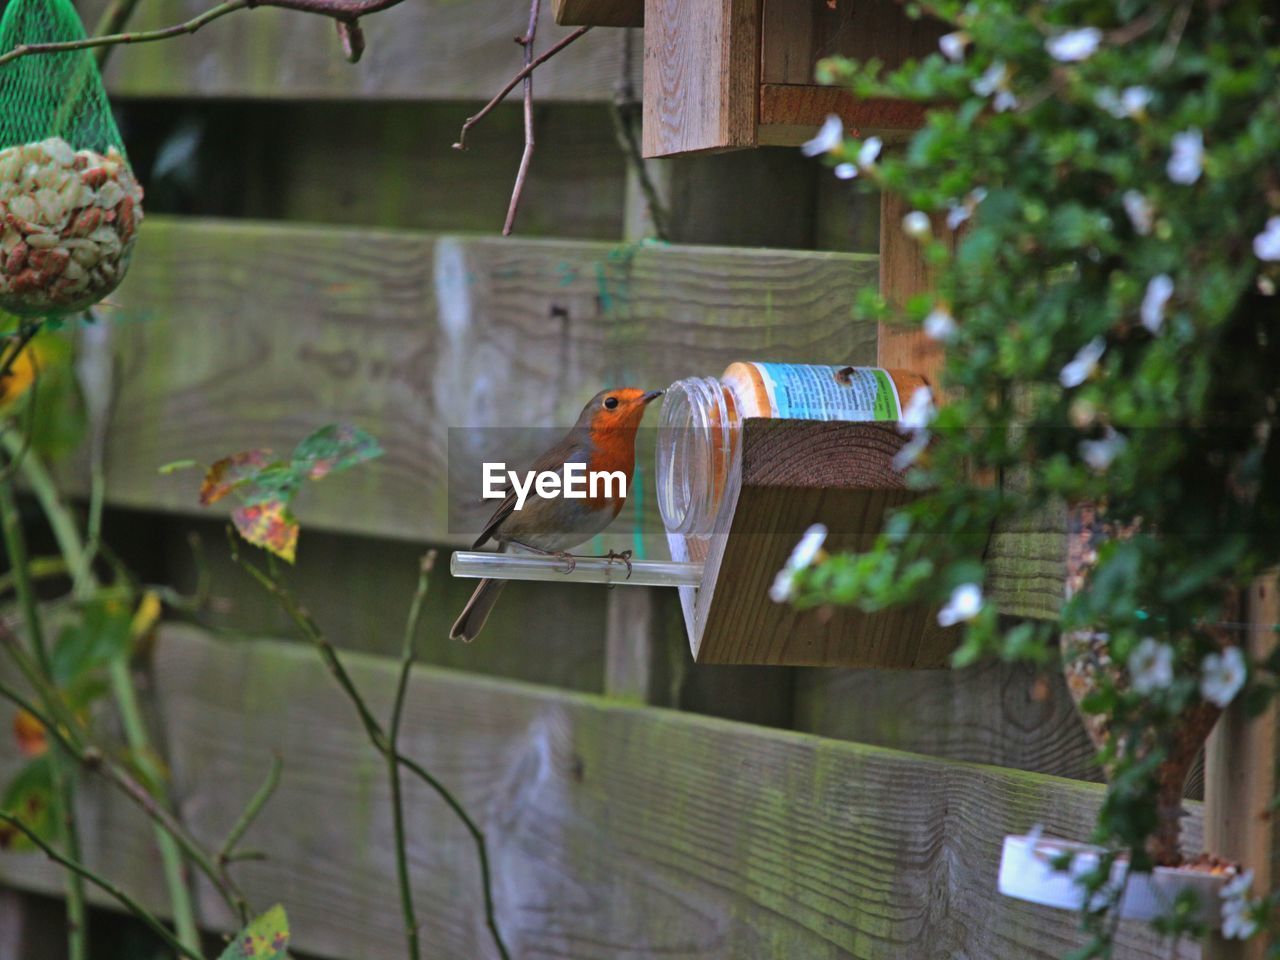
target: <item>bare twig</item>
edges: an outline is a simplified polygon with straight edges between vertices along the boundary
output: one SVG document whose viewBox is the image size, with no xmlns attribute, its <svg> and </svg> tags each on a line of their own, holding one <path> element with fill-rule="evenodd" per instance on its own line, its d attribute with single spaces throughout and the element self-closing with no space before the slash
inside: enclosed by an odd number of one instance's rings
<svg viewBox="0 0 1280 960">
<path fill-rule="evenodd" d="M 204 960 L 199 954 L 191 950 L 174 936 L 162 922 L 121 889 L 75 860 L 63 855 L 16 817 L 0 811 L 0 821 L 21 832 L 31 842 L 42 850 L 49 858 L 69 871 L 74 875 L 95 885 L 119 902 L 125 909 L 147 925 L 172 949 L 190 960 Z"/>
<path fill-rule="evenodd" d="M 272 7 L 330 17 L 340 22 L 353 24 L 360 18 L 398 5 L 405 0 L 227 0 L 186 21 L 164 28 L 149 31 L 127 32 L 90 37 L 79 40 L 47 43 L 22 44 L 0 55 L 0 65 L 27 55 L 157 41 L 194 33 L 207 24 L 236 11 L 261 7 Z"/>
<path fill-rule="evenodd" d="M 467 132 L 482 120 L 516 88 L 516 84 L 533 72 L 590 29 L 590 27 L 579 27 L 548 50 L 532 59 L 527 67 L 521 68 L 494 97 L 475 114 L 468 117 L 458 135 L 458 140 L 453 146 L 454 150 L 467 150 Z"/>
<path fill-rule="evenodd" d="M 398 764 L 417 776 L 440 797 L 463 824 L 474 841 L 481 873 L 486 923 L 501 960 L 509 960 L 510 956 L 496 921 L 496 909 L 492 894 L 492 877 L 484 834 L 453 793 L 418 763 L 393 749 L 389 738 L 372 714 L 337 652 L 305 609 L 279 581 L 241 556 L 233 529 L 228 527 L 232 560 L 240 566 L 274 598 L 303 634 L 320 651 L 323 662 L 355 707 L 372 744 L 384 757 L 393 757 Z"/>
<path fill-rule="evenodd" d="M 420 960 L 419 934 L 409 869 L 400 765 L 398 761 L 398 739 L 407 693 L 409 676 L 414 660 L 414 642 L 436 554 L 433 549 L 422 558 L 417 586 L 408 614 L 402 647 L 399 676 L 389 726 L 389 750 L 386 756 L 391 789 L 397 872 L 407 945 L 410 960 Z"/>
<path fill-rule="evenodd" d="M 533 76 L 529 72 L 523 79 L 524 148 L 514 184 L 508 211 L 502 232 L 505 237 L 511 233 L 535 147 L 533 108 Z M 523 47 L 525 69 L 533 62 L 533 50 L 542 0 L 531 0 L 528 30 L 515 40 Z"/>
<path fill-rule="evenodd" d="M 467 119 L 461 127 L 458 141 L 453 144 L 455 150 L 465 150 L 467 132 L 496 107 L 522 80 L 547 61 L 591 29 L 591 26 L 583 26 L 566 36 L 515 74 L 501 90 L 478 112 Z"/>
</svg>

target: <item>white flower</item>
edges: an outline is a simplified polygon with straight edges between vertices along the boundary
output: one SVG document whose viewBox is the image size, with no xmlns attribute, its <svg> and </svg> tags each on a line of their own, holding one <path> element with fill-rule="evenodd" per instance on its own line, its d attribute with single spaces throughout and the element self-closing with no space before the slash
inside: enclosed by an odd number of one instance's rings
<svg viewBox="0 0 1280 960">
<path fill-rule="evenodd" d="M 840 179 L 845 180 L 850 180 L 856 178 L 858 174 L 858 167 L 854 164 L 849 162 L 845 162 L 837 165 L 834 169 L 835 176 Z"/>
<path fill-rule="evenodd" d="M 1220 890 L 1221 906 L 1222 934 L 1224 938 L 1245 940 L 1257 933 L 1258 925 L 1256 920 L 1252 915 L 1252 905 L 1248 897 L 1253 884 L 1254 875 L 1252 870 L 1246 870 L 1222 886 Z"/>
<path fill-rule="evenodd" d="M 1253 239 L 1253 249 L 1256 256 L 1262 261 L 1280 261 L 1280 216 L 1273 216 L 1268 219 L 1264 230 Z"/>
<path fill-rule="evenodd" d="M 980 96 L 989 96 L 998 90 L 1005 88 L 1008 82 L 1008 72 L 1006 64 L 1002 61 L 994 61 L 986 70 L 981 77 L 971 82 L 971 90 Z"/>
<path fill-rule="evenodd" d="M 1224 884 L 1220 890 L 1220 898 L 1225 899 L 1238 899 L 1248 895 L 1253 884 L 1254 874 L 1253 870 L 1245 870 Z"/>
<path fill-rule="evenodd" d="M 973 619 L 980 611 L 983 605 L 983 597 L 980 585 L 976 583 L 967 583 L 954 588 L 947 603 L 938 613 L 937 620 L 940 626 L 947 627 Z"/>
<path fill-rule="evenodd" d="M 902 222 L 902 229 L 907 235 L 917 239 L 923 239 L 931 235 L 931 224 L 928 215 L 921 211 L 916 210 L 905 215 Z"/>
<path fill-rule="evenodd" d="M 935 417 L 936 413 L 930 388 L 926 386 L 916 388 L 908 402 L 906 408 L 902 410 L 899 422 L 899 431 L 905 434 L 926 429 Z"/>
<path fill-rule="evenodd" d="M 1053 58 L 1061 62 L 1079 62 L 1087 59 L 1095 53 L 1102 39 L 1102 33 L 1098 28 L 1087 27 L 1066 32 L 1048 39 L 1045 45 L 1047 50 Z"/>
<path fill-rule="evenodd" d="M 830 113 L 815 137 L 804 143 L 801 147 L 802 153 L 808 157 L 815 157 L 825 153 L 829 153 L 839 148 L 843 143 L 843 125 L 840 117 Z"/>
<path fill-rule="evenodd" d="M 998 112 L 1002 113 L 1014 109 L 1018 106 L 1018 101 L 1015 95 L 1011 91 L 1005 90 L 1001 90 L 997 92 L 993 102 L 994 109 Z"/>
<path fill-rule="evenodd" d="M 770 588 L 769 595 L 775 603 L 783 603 L 791 598 L 796 574 L 812 565 L 817 558 L 828 534 L 827 528 L 821 524 L 814 524 L 807 529 L 795 546 Z"/>
<path fill-rule="evenodd" d="M 941 341 L 948 341 L 955 335 L 957 328 L 955 321 L 949 310 L 942 306 L 936 306 L 926 317 L 923 323 L 924 332 L 931 339 Z"/>
<path fill-rule="evenodd" d="M 957 203 L 951 203 L 948 208 L 948 212 L 946 216 L 946 223 L 949 229 L 953 231 L 969 219 L 972 214 L 966 205 Z"/>
<path fill-rule="evenodd" d="M 1131 189 L 1124 192 L 1122 199 L 1124 208 L 1135 230 L 1139 235 L 1146 236 L 1150 234 L 1154 221 L 1154 208 L 1151 202 L 1137 190 Z"/>
<path fill-rule="evenodd" d="M 1130 654 L 1128 661 L 1128 668 L 1134 691 L 1141 695 L 1148 696 L 1157 690 L 1166 689 L 1172 684 L 1174 678 L 1173 663 L 1173 648 L 1168 644 L 1159 642 L 1151 637 L 1145 637 Z"/>
<path fill-rule="evenodd" d="M 1119 93 L 1112 87 L 1103 87 L 1095 94 L 1094 101 L 1102 109 L 1117 119 L 1123 119 L 1127 117 L 1135 117 L 1143 113 L 1152 100 L 1153 95 L 1150 89 L 1142 86 L 1129 86 Z"/>
<path fill-rule="evenodd" d="M 1085 382 L 1092 374 L 1106 349 L 1104 337 L 1096 336 L 1081 348 L 1070 362 L 1064 366 L 1060 372 L 1059 379 L 1062 386 L 1066 388 L 1073 388 Z"/>
<path fill-rule="evenodd" d="M 957 63 L 963 61 L 965 49 L 969 41 L 968 35 L 961 31 L 945 34 L 939 38 L 939 47 L 944 56 L 949 60 Z"/>
<path fill-rule="evenodd" d="M 1167 176 L 1175 183 L 1186 185 L 1195 183 L 1200 177 L 1202 172 L 1204 148 L 1202 132 L 1195 127 L 1173 135 L 1171 146 L 1171 155 L 1167 165 Z"/>
<path fill-rule="evenodd" d="M 1227 901 L 1221 905 L 1222 931 L 1223 938 L 1246 940 L 1253 936 L 1258 930 L 1258 924 L 1256 920 L 1251 914 L 1251 905 L 1246 901 Z"/>
<path fill-rule="evenodd" d="M 1238 647 L 1230 647 L 1221 654 L 1213 653 L 1206 656 L 1202 662 L 1199 688 L 1203 697 L 1221 707 L 1225 708 L 1233 700 L 1244 684 L 1246 677 L 1246 666 L 1244 656 Z"/>
<path fill-rule="evenodd" d="M 1150 103 L 1153 97 L 1152 91 L 1148 87 L 1136 86 L 1126 87 L 1121 96 L 1121 101 L 1127 115 L 1134 116 L 1142 113 Z"/>
<path fill-rule="evenodd" d="M 1109 426 L 1105 429 L 1103 438 L 1095 440 L 1081 440 L 1078 446 L 1079 455 L 1090 468 L 1098 472 L 1105 472 L 1127 445 L 1127 439 Z"/>
<path fill-rule="evenodd" d="M 921 429 L 914 432 L 914 436 L 905 444 L 901 447 L 892 460 L 892 467 L 898 472 L 903 472 L 915 463 L 928 446 L 931 440 L 931 433 L 926 429 Z"/>
<path fill-rule="evenodd" d="M 859 149 L 857 162 L 859 166 L 871 166 L 879 156 L 882 150 L 883 144 L 881 138 L 873 136 L 864 141 Z"/>
<path fill-rule="evenodd" d="M 1164 320 L 1165 308 L 1174 291 L 1174 281 L 1166 274 L 1160 274 L 1150 279 L 1140 309 L 1142 325 L 1153 334 L 1159 333 Z"/>
</svg>

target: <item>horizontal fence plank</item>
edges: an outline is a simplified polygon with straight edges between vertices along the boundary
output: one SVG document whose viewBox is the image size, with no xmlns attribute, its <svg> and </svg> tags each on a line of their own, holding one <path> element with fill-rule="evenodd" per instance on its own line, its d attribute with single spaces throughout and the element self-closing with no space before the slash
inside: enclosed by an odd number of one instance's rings
<svg viewBox="0 0 1280 960">
<path fill-rule="evenodd" d="M 196 478 L 189 474 L 159 475 L 157 467 L 189 456 L 207 462 L 231 452 L 261 445 L 287 452 L 305 433 L 331 420 L 349 420 L 374 432 L 388 454 L 370 466 L 317 484 L 298 504 L 304 522 L 338 531 L 457 544 L 464 538 L 449 529 L 446 499 L 449 427 L 567 427 L 585 399 L 607 384 L 661 388 L 683 375 L 717 375 L 732 358 L 867 363 L 874 357 L 875 325 L 852 323 L 849 308 L 859 290 L 876 282 L 876 259 L 864 255 L 433 236 L 406 232 L 155 218 L 147 222 L 128 278 L 115 296 L 113 337 L 120 393 L 111 424 L 106 480 L 112 504 L 141 509 L 195 511 Z M 649 473 L 632 492 L 633 502 L 615 527 L 658 529 Z"/>
<path fill-rule="evenodd" d="M 520 958 L 982 957 L 986 960 L 1055 960 L 1079 942 L 1077 917 L 1002 898 L 994 891 L 1001 836 L 1040 823 L 1052 834 L 1086 837 L 1102 793 L 1096 785 L 918 756 L 423 668 L 412 677 L 402 747 L 458 792 L 489 835 L 500 925 Z M 298 949 L 327 957 L 377 960 L 403 957 L 384 770 L 312 649 L 269 642 L 217 642 L 189 629 L 171 628 L 158 644 L 155 684 L 182 814 L 196 834 L 215 845 L 257 786 L 276 750 L 286 758 L 281 788 L 244 841 L 270 859 L 236 868 L 249 897 L 260 906 L 282 900 L 290 910 Z M 471 960 L 495 955 L 483 929 L 472 848 L 442 805 L 413 785 L 409 800 L 410 855 L 424 941 L 431 956 Z M 146 826 L 116 798 L 87 804 L 83 823 L 89 860 L 155 905 L 164 896 Z M 52 867 L 31 855 L 0 856 L 0 882 L 24 889 L 56 892 L 60 880 Z M 378 715 L 386 714 L 394 686 L 393 662 L 353 655 L 350 669 Z M 1120 955 L 1132 960 L 1171 954 L 1136 925 L 1123 931 Z M 204 916 L 216 924 L 226 919 L 206 888 L 199 897 Z M 1189 843 L 1198 850 L 1200 806 L 1190 804 Z"/>
<path fill-rule="evenodd" d="M 368 48 L 358 64 L 345 62 L 330 18 L 268 8 L 240 11 L 213 22 L 192 36 L 124 47 L 116 52 L 107 71 L 108 88 L 117 96 L 176 97 L 255 97 L 279 99 L 328 99 L 489 100 L 522 65 L 520 47 L 512 41 L 527 28 L 527 6 L 505 0 L 409 0 L 362 20 Z M 537 70 L 534 91 L 540 101 L 562 100 L 611 102 L 628 60 L 623 52 L 624 31 L 596 29 Z M 154 29 L 185 21 L 210 7 L 206 0 L 147 0 L 128 23 L 131 30 Z M 556 26 L 549 4 L 543 4 L 536 49 L 544 51 L 572 29 Z M 109 0 L 84 0 L 84 20 L 91 28 Z M 639 85 L 640 57 L 631 57 L 634 84 Z"/>
<path fill-rule="evenodd" d="M 797 728 L 818 734 L 958 760 L 986 763 L 1083 780 L 1101 780 L 1094 752 L 1059 673 L 1040 673 L 1026 665 L 990 662 L 959 670 L 920 671 L 820 670 L 802 672 L 797 684 Z"/>
</svg>

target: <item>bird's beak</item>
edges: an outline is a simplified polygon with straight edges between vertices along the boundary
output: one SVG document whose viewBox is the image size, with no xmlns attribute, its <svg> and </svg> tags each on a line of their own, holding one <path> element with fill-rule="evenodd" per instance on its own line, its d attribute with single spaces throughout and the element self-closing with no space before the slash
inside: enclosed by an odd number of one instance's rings
<svg viewBox="0 0 1280 960">
<path fill-rule="evenodd" d="M 650 391 L 643 394 L 641 398 L 643 404 L 647 404 L 663 395 L 664 391 L 659 390 L 657 391 Z"/>
</svg>

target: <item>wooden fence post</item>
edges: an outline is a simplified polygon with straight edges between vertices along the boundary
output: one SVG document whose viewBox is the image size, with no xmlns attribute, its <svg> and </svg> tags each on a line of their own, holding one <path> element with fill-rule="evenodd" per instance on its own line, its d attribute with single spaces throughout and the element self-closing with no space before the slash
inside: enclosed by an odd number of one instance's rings
<svg viewBox="0 0 1280 960">
<path fill-rule="evenodd" d="M 1254 871 L 1254 891 L 1268 893 L 1280 878 L 1280 827 L 1270 808 L 1277 789 L 1276 767 L 1280 742 L 1280 710 L 1273 701 L 1260 716 L 1249 718 L 1239 699 L 1224 713 L 1206 747 L 1205 820 L 1205 848 L 1211 853 L 1236 861 Z M 1256 579 L 1248 590 L 1245 608 L 1248 627 L 1244 646 L 1251 660 L 1267 658 L 1276 646 L 1275 624 L 1280 623 L 1280 576 L 1274 572 Z M 1262 937 L 1245 942 L 1212 936 L 1206 946 L 1201 960 L 1263 960 L 1269 946 Z"/>
<path fill-rule="evenodd" d="M 892 303 L 902 305 L 912 296 L 932 287 L 932 272 L 920 252 L 920 245 L 903 231 L 903 217 L 913 209 L 904 199 L 884 191 L 881 195 L 880 239 L 880 292 Z M 922 330 L 909 329 L 893 324 L 880 324 L 878 340 L 877 361 L 880 367 L 910 370 L 923 376 L 936 386 L 938 376 L 943 366 L 944 355 L 941 344 L 928 338 Z M 938 218 L 934 218 L 934 230 L 945 229 Z M 954 244 L 954 232 L 948 232 L 943 235 Z"/>
</svg>

